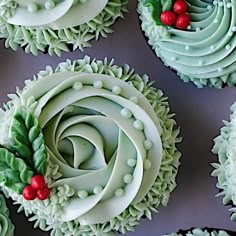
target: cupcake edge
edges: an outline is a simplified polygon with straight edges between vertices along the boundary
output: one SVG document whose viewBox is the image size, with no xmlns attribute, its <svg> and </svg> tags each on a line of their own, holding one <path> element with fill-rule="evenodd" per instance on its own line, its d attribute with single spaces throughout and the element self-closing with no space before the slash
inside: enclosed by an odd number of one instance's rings
<svg viewBox="0 0 236 236">
<path fill-rule="evenodd" d="M 161 38 L 169 38 L 171 34 L 166 27 L 161 26 L 157 27 L 155 23 L 151 18 L 151 16 L 149 12 L 148 7 L 144 7 L 142 3 L 142 0 L 138 0 L 138 6 L 137 11 L 139 15 L 139 18 L 141 22 L 141 28 L 143 32 L 143 33 L 147 39 L 148 43 L 154 52 L 156 56 L 160 59 L 165 66 L 169 68 L 176 73 L 183 82 L 191 82 L 198 88 L 202 88 L 205 86 L 211 87 L 215 88 L 220 89 L 226 86 L 232 87 L 235 86 L 236 82 L 235 77 L 235 72 L 231 72 L 226 74 L 224 74 L 221 76 L 218 75 L 210 78 L 199 78 L 196 76 L 192 76 L 185 74 L 182 73 L 173 68 L 168 64 L 165 62 L 165 58 L 163 57 L 159 51 L 161 49 L 158 43 L 158 37 Z M 222 72 L 220 69 L 219 67 L 219 71 Z"/>
<path fill-rule="evenodd" d="M 126 65 L 122 67 L 115 66 L 113 60 L 109 61 L 106 58 L 104 61 L 92 60 L 86 55 L 85 59 L 73 61 L 68 60 L 59 64 L 55 70 L 48 66 L 45 71 L 41 71 L 34 77 L 33 81 L 28 80 L 25 82 L 26 86 L 43 77 L 62 71 L 71 71 L 106 74 L 110 75 L 130 83 L 139 91 L 143 93 L 153 107 L 156 113 L 163 131 L 161 136 L 163 148 L 163 157 L 158 178 L 156 179 L 155 183 L 143 201 L 135 205 L 130 205 L 123 213 L 106 223 L 102 224 L 90 225 L 82 227 L 76 221 L 64 223 L 53 222 L 42 209 L 51 205 L 50 207 L 55 211 L 59 210 L 58 200 L 52 203 L 48 200 L 42 201 L 37 201 L 37 204 L 24 200 L 23 197 L 8 189 L 4 191 L 6 195 L 11 197 L 16 203 L 21 204 L 19 211 L 24 211 L 28 218 L 35 210 L 39 215 L 34 215 L 28 219 L 35 222 L 35 227 L 39 227 L 44 231 L 52 230 L 51 235 L 61 235 L 62 233 L 70 235 L 74 232 L 86 233 L 91 236 L 101 231 L 105 235 L 110 235 L 113 230 L 123 233 L 127 231 L 133 231 L 134 226 L 138 225 L 141 218 L 146 217 L 151 220 L 152 212 L 156 212 L 156 208 L 161 204 L 166 206 L 171 193 L 176 186 L 175 179 L 179 164 L 180 153 L 174 145 L 182 140 L 178 137 L 180 129 L 175 129 L 176 122 L 171 118 L 175 115 L 169 113 L 170 109 L 166 97 L 163 97 L 162 91 L 154 88 L 148 80 L 147 74 L 142 77 L 134 73 L 133 69 Z M 7 110 L 14 104 L 14 100 L 22 93 L 18 88 L 16 94 L 9 96 L 14 99 L 5 105 L 5 109 Z M 58 168 L 49 164 L 47 170 L 51 176 L 56 177 Z M 66 188 L 64 192 L 70 192 Z"/>
<path fill-rule="evenodd" d="M 228 210 L 232 213 L 230 218 L 232 221 L 236 221 L 236 195 L 235 180 L 236 176 L 235 172 L 236 160 L 235 161 L 236 154 L 235 141 L 236 135 L 235 137 L 236 131 L 236 102 L 230 108 L 231 113 L 230 116 L 230 121 L 223 121 L 224 125 L 220 130 L 220 135 L 214 139 L 214 145 L 212 149 L 213 154 L 218 155 L 218 162 L 211 164 L 214 168 L 213 173 L 212 171 L 212 176 L 217 178 L 217 182 L 216 186 L 220 192 L 215 196 L 223 196 L 223 204 L 233 206 Z"/>
<path fill-rule="evenodd" d="M 117 0 L 109 0 L 106 6 L 100 14 L 93 19 L 88 22 L 78 26 L 63 29 L 59 30 L 54 30 L 49 27 L 44 28 L 40 27 L 32 27 L 20 26 L 7 23 L 4 19 L 0 17 L 0 38 L 5 39 L 5 47 L 10 48 L 15 51 L 19 48 L 23 46 L 25 53 L 31 53 L 36 56 L 41 51 L 47 53 L 51 56 L 55 54 L 60 57 L 63 52 L 68 52 L 72 47 L 72 52 L 78 48 L 81 52 L 87 47 L 91 47 L 90 40 L 97 40 L 101 37 L 107 37 L 108 34 L 114 32 L 111 28 L 112 26 L 119 17 L 124 18 L 123 13 L 127 12 L 127 6 L 128 0 L 120 0 L 117 4 Z"/>
<path fill-rule="evenodd" d="M 205 229 L 197 228 L 193 228 L 189 230 L 181 230 L 176 233 L 166 234 L 162 236 L 232 236 L 236 235 L 236 233 L 235 232 L 231 232 L 226 230 L 215 229 L 211 228 L 203 228 Z"/>
</svg>

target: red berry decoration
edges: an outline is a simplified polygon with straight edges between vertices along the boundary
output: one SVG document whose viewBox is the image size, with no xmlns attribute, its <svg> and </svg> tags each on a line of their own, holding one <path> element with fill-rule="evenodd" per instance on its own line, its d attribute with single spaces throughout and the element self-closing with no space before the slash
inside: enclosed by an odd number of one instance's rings
<svg viewBox="0 0 236 236">
<path fill-rule="evenodd" d="M 45 185 L 46 184 L 45 181 L 44 177 L 41 175 L 36 175 L 32 177 L 31 180 L 30 185 L 31 183 L 32 188 L 34 188 L 36 190 L 42 189 Z"/>
<path fill-rule="evenodd" d="M 190 18 L 188 14 L 184 13 L 185 14 L 182 14 L 177 17 L 176 24 L 176 28 L 181 29 L 186 29 L 190 23 Z"/>
<path fill-rule="evenodd" d="M 29 200 L 34 200 L 37 196 L 37 191 L 34 189 L 33 189 L 31 185 L 26 186 L 23 190 L 23 195 L 24 199 Z"/>
<path fill-rule="evenodd" d="M 38 190 L 37 192 L 37 196 L 39 200 L 44 200 L 48 198 L 50 194 L 50 191 L 48 187 L 46 186 L 44 187 L 43 188 Z"/>
<path fill-rule="evenodd" d="M 175 16 L 174 12 L 170 11 L 166 11 L 162 12 L 162 13 L 160 17 L 161 20 L 164 25 L 169 25 L 167 26 L 173 25 L 176 21 L 176 14 Z"/>
<path fill-rule="evenodd" d="M 187 5 L 185 1 L 183 0 L 178 0 L 174 3 L 173 8 L 175 13 L 179 15 L 185 13 L 186 13 L 188 5 L 187 7 Z"/>
</svg>

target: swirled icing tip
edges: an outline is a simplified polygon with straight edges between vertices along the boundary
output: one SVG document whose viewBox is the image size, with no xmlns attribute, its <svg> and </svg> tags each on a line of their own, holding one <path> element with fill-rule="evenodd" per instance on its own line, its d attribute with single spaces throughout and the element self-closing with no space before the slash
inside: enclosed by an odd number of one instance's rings
<svg viewBox="0 0 236 236">
<path fill-rule="evenodd" d="M 12 100 L 9 110 L 17 104 L 21 104 L 20 111 L 10 112 L 3 112 L 5 116 L 14 120 L 9 128 L 10 132 L 14 132 L 12 146 L 8 149 L 3 145 L 2 156 L 7 160 L 17 160 L 24 169 L 24 174 L 18 170 L 16 175 L 20 184 L 20 190 L 24 191 L 23 196 L 17 192 L 16 186 L 3 186 L 10 196 L 22 205 L 21 210 L 35 214 L 32 219 L 44 230 L 52 230 L 62 234 L 69 234 L 87 232 L 97 235 L 113 234 L 115 230 L 124 233 L 133 229 L 143 215 L 150 219 L 155 207 L 161 204 L 166 205 L 171 191 L 175 188 L 175 178 L 179 164 L 180 153 L 176 149 L 175 144 L 180 142 L 179 129 L 175 129 L 175 122 L 172 118 L 168 104 L 161 91 L 152 87 L 147 75 L 139 76 L 127 65 L 120 67 L 114 65 L 114 60 L 97 60 L 86 57 L 82 59 L 60 63 L 55 70 L 48 66 L 45 71 L 41 71 L 30 81 L 26 81 L 25 89 L 19 90 L 17 98 Z M 36 199 L 37 191 L 45 188 L 45 181 L 50 189 L 50 198 L 48 188 Z M 29 140 L 23 140 L 21 134 L 28 134 Z M 32 150 L 27 150 L 28 146 L 32 146 Z M 55 223 L 51 224 L 51 218 Z M 72 222 L 74 226 L 70 228 Z"/>
</svg>

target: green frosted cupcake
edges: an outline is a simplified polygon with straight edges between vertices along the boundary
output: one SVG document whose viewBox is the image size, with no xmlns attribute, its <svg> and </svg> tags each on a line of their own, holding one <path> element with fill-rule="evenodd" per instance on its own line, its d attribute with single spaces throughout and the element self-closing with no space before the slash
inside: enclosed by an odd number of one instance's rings
<svg viewBox="0 0 236 236">
<path fill-rule="evenodd" d="M 175 145 L 182 140 L 178 136 L 179 132 L 170 110 L 167 99 L 160 90 L 154 88 L 146 75 L 142 76 L 135 73 L 133 69 L 126 65 L 119 67 L 106 59 L 103 61 L 86 58 L 82 59 L 60 63 L 55 70 L 48 66 L 45 71 L 41 71 L 31 80 L 25 81 L 25 87 L 21 90 L 17 88 L 16 95 L 9 95 L 13 99 L 5 105 L 0 120 L 0 142 L 2 146 L 0 150 L 0 156 L 5 158 L 4 164 L 10 173 L 16 173 L 8 177 L 3 174 L 1 184 L 7 194 L 17 203 L 21 205 L 20 209 L 28 216 L 32 214 L 30 221 L 35 221 L 35 226 L 47 231 L 51 229 L 51 235 L 112 235 L 116 232 L 124 233 L 128 231 L 133 231 L 143 216 L 151 220 L 152 214 L 161 205 L 166 206 L 169 200 L 170 194 L 176 186 L 175 178 L 178 170 L 180 154 Z"/>
<path fill-rule="evenodd" d="M 6 205 L 6 203 L 4 198 L 1 194 L 0 196 L 0 235 L 5 236 L 13 236 L 14 234 L 14 226 L 9 218 L 9 211 Z"/>
<path fill-rule="evenodd" d="M 235 17 L 236 7 L 235 0 L 210 1 L 194 0 L 185 0 L 180 2 L 175 0 L 161 1 L 163 0 L 139 0 L 138 11 L 140 15 L 141 27 L 145 34 L 150 45 L 158 57 L 163 61 L 165 66 L 169 67 L 175 71 L 184 82 L 191 82 L 199 88 L 206 86 L 221 88 L 224 86 L 235 86 L 236 82 L 236 49 L 235 51 L 236 44 L 235 31 L 236 33 Z"/>
<path fill-rule="evenodd" d="M 234 236 L 236 233 L 223 230 L 212 229 L 206 228 L 208 229 L 204 229 L 196 228 L 197 229 L 187 230 L 182 230 L 177 233 L 173 233 L 164 235 L 162 236 Z"/>
<path fill-rule="evenodd" d="M 220 135 L 214 139 L 214 146 L 212 150 L 214 154 L 218 155 L 218 162 L 213 164 L 213 166 L 215 169 L 212 173 L 213 176 L 217 178 L 217 186 L 220 190 L 219 196 L 223 196 L 223 202 L 226 206 L 228 204 L 234 207 L 230 208 L 231 216 L 231 220 L 236 221 L 236 175 L 235 169 L 236 165 L 236 150 L 235 146 L 236 122 L 236 102 L 231 107 L 230 121 L 224 121 L 225 126 L 221 128 Z"/>
<path fill-rule="evenodd" d="M 105 37 L 112 32 L 111 27 L 118 17 L 123 17 L 128 0 L 43 0 L 28 0 L 24 1 L 18 0 L 3 0 L 0 4 L 0 38 L 6 39 L 5 46 L 16 50 L 20 47 L 23 47 L 26 53 L 30 53 L 37 55 L 40 50 L 51 55 L 55 54 L 61 56 L 62 52 L 74 50 L 78 49 L 82 50 L 87 47 L 91 47 L 90 40 L 98 40 L 100 36 Z"/>
</svg>

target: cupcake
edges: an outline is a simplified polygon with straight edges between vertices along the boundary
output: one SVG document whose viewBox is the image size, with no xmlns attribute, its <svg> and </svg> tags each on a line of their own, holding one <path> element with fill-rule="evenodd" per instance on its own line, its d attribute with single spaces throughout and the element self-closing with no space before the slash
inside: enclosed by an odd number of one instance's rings
<svg viewBox="0 0 236 236">
<path fill-rule="evenodd" d="M 41 1 L 37 0 L 22 1 L 18 0 L 3 0 L 0 4 L 0 37 L 5 39 L 5 46 L 14 50 L 16 50 L 20 47 L 24 48 L 25 52 L 37 55 L 40 50 L 51 55 L 55 54 L 61 56 L 62 52 L 79 49 L 83 51 L 84 48 L 91 46 L 90 41 L 95 39 L 98 40 L 100 36 L 105 37 L 112 32 L 111 27 L 118 17 L 123 17 L 128 0 L 63 0 L 45 0 Z"/>
<path fill-rule="evenodd" d="M 236 235 L 236 233 L 223 230 L 209 229 L 210 228 L 204 229 L 197 228 L 195 229 L 194 229 L 186 231 L 182 230 L 177 233 L 173 233 L 164 235 L 165 236 L 232 236 Z"/>
<path fill-rule="evenodd" d="M 5 236 L 13 236 L 14 234 L 14 226 L 9 218 L 9 211 L 6 205 L 6 203 L 4 198 L 1 194 L 0 196 L 0 235 Z M 1 170 L 2 172 L 2 169 Z"/>
<path fill-rule="evenodd" d="M 92 60 L 87 56 L 82 59 L 60 63 L 55 70 L 48 66 L 45 71 L 41 71 L 31 80 L 25 81 L 25 86 L 22 90 L 17 89 L 16 94 L 9 96 L 13 99 L 4 105 L 0 121 L 0 130 L 1 156 L 5 157 L 6 163 L 11 163 L 8 170 L 16 175 L 7 176 L 1 185 L 4 190 L 20 207 L 35 225 L 45 231 L 51 230 L 51 235 L 113 235 L 118 232 L 123 234 L 134 229 L 142 217 L 151 219 L 152 215 L 160 205 L 166 206 L 172 191 L 176 186 L 175 178 L 178 170 L 180 154 L 175 145 L 182 140 L 178 137 L 179 132 L 170 110 L 168 103 L 161 90 L 155 89 L 149 81 L 147 75 L 141 76 L 135 73 L 133 69 L 126 65 L 119 67 L 113 64 L 113 60 Z"/>
<path fill-rule="evenodd" d="M 235 170 L 236 164 L 236 152 L 235 143 L 236 135 L 235 137 L 236 131 L 236 102 L 231 107 L 230 121 L 224 121 L 224 127 L 221 128 L 220 135 L 214 139 L 214 144 L 212 152 L 218 156 L 218 159 L 216 163 L 213 163 L 214 170 L 211 175 L 217 178 L 217 188 L 219 188 L 219 194 L 216 196 L 223 196 L 223 203 L 226 205 L 230 205 L 233 207 L 230 209 L 231 215 L 231 220 L 236 221 L 236 174 Z"/>
<path fill-rule="evenodd" d="M 211 87 L 220 88 L 224 86 L 235 86 L 236 82 L 236 71 L 235 67 L 236 55 L 236 45 L 235 34 L 236 30 L 235 19 L 235 15 L 236 5 L 234 0 L 209 1 L 195 0 L 154 1 L 150 0 L 139 0 L 138 9 L 138 13 L 140 14 L 141 26 L 150 45 L 158 57 L 163 61 L 164 65 L 174 70 L 184 82 L 193 82 L 199 89 L 206 85 Z"/>
</svg>

